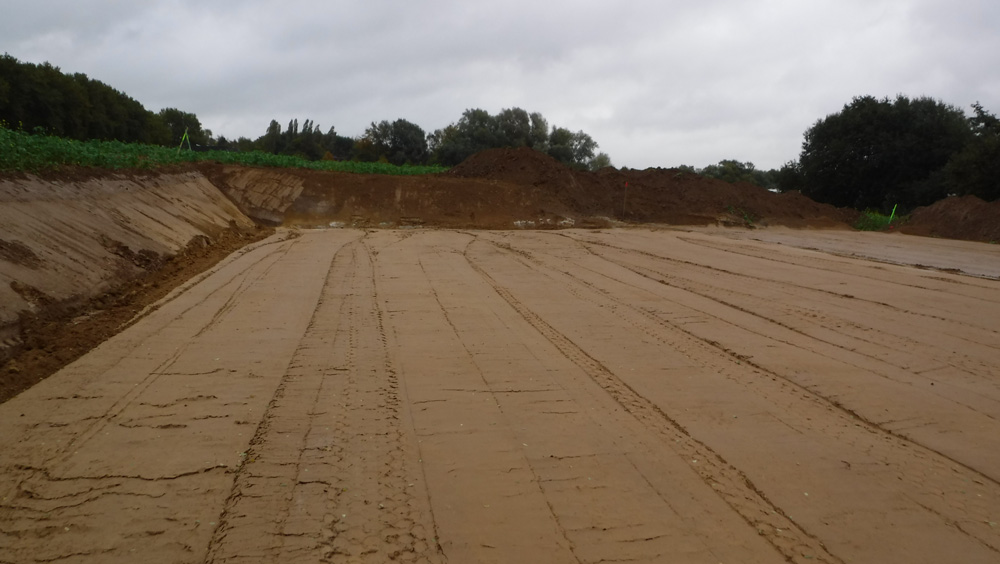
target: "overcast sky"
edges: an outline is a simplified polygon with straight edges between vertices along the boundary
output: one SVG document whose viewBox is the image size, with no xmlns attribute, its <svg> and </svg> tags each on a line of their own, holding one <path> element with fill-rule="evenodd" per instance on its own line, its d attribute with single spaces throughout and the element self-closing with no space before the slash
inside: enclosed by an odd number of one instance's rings
<svg viewBox="0 0 1000 564">
<path fill-rule="evenodd" d="M 803 132 L 817 120 L 839 110 L 855 96 L 929 96 L 965 109 L 978 100 L 994 114 L 1000 114 L 1000 0 L 618 0 L 614 1 L 508 0 L 504 2 L 384 0 L 353 1 L 255 0 L 1 0 L 0 50 L 26 62 L 49 62 L 69 73 L 81 72 L 125 92 L 154 112 L 168 106 L 194 113 L 214 135 L 259 137 L 271 120 L 312 119 L 326 131 L 332 125 L 340 135 L 359 136 L 370 122 L 406 118 L 430 132 L 458 120 L 465 109 L 479 107 L 493 114 L 510 106 L 540 112 L 554 125 L 588 132 L 618 167 L 703 166 L 727 159 L 751 161 L 764 170 L 798 158 Z"/>
</svg>

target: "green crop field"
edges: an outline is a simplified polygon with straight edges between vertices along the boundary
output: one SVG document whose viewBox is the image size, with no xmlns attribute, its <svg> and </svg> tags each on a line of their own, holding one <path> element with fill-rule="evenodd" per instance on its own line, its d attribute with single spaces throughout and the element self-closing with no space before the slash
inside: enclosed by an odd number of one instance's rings
<svg viewBox="0 0 1000 564">
<path fill-rule="evenodd" d="M 63 166 L 80 166 L 114 170 L 131 169 L 153 169 L 161 166 L 204 161 L 254 166 L 296 168 L 368 174 L 415 175 L 443 172 L 448 168 L 437 166 L 397 166 L 389 163 L 342 161 L 310 161 L 303 158 L 259 152 L 226 152 L 222 151 L 202 152 L 151 145 L 110 141 L 78 141 L 51 136 L 29 134 L 0 126 L 0 171 L 40 172 L 57 169 Z"/>
</svg>

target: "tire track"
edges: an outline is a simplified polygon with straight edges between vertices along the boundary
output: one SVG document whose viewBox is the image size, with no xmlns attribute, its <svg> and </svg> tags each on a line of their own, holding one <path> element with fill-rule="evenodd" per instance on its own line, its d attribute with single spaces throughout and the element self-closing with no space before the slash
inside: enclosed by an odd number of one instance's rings
<svg viewBox="0 0 1000 564">
<path fill-rule="evenodd" d="M 475 360 L 475 356 L 462 339 L 462 333 L 456 325 L 432 283 L 431 290 L 434 300 L 443 317 L 454 334 L 455 338 L 460 342 L 465 354 L 476 369 L 476 373 L 481 383 L 490 397 L 491 402 L 496 404 L 498 410 L 505 418 L 509 417 L 503 408 L 497 396 L 498 392 L 486 377 L 482 369 Z M 551 502 L 546 499 L 549 516 L 554 524 L 561 541 L 570 547 L 578 563 L 582 562 L 574 549 L 574 544 L 570 539 L 566 528 L 553 508 Z M 538 493 L 545 495 L 541 487 L 541 480 L 535 468 L 529 463 L 525 464 L 531 480 L 537 487 Z M 418 262 L 422 271 L 429 281 L 433 279 L 428 273 L 422 260 Z M 471 245 L 475 239 L 470 239 L 468 244 Z"/>
<path fill-rule="evenodd" d="M 994 479 L 976 469 L 904 436 L 879 426 L 839 403 L 761 366 L 713 341 L 707 340 L 677 324 L 671 323 L 619 297 L 616 292 L 597 287 L 567 270 L 556 270 L 575 283 L 566 285 L 564 280 L 553 279 L 553 283 L 561 284 L 568 293 L 581 300 L 593 302 L 596 297 L 611 302 L 616 316 L 673 350 L 679 351 L 695 363 L 719 374 L 740 386 L 747 386 L 746 381 L 755 383 L 748 391 L 782 407 L 782 413 L 798 414 L 797 424 L 843 441 L 841 429 L 862 428 L 864 433 L 851 433 L 851 440 L 859 447 L 864 444 L 866 451 L 889 449 L 896 461 L 891 464 L 898 473 L 899 479 L 911 485 L 913 491 L 950 491 L 960 482 L 976 484 L 978 525 L 955 529 L 991 551 L 999 551 L 1000 543 L 991 527 L 982 526 L 991 522 L 988 499 L 993 499 L 1000 505 L 1000 488 Z M 923 494 L 918 498 L 946 523 L 953 523 L 970 509 L 963 500 Z M 529 260 L 521 253 L 512 253 L 502 246 L 494 245 L 500 252 L 508 252 L 512 259 L 532 270 L 545 263 L 534 256 Z M 840 423 L 824 426 L 815 420 L 815 412 L 835 415 Z M 750 379 L 747 371 L 752 371 L 755 377 Z M 498 291 L 510 293 L 501 287 Z"/>
<path fill-rule="evenodd" d="M 228 293 L 231 285 L 236 286 L 231 295 L 203 326 L 195 333 L 193 338 L 197 338 L 219 322 L 232 309 L 238 298 L 244 294 L 252 285 L 268 275 L 279 261 L 289 252 L 291 245 L 286 245 L 260 258 L 252 267 L 262 265 L 263 269 L 251 268 L 235 274 L 224 283 L 172 318 L 166 321 L 165 325 L 177 320 L 197 308 L 201 308 L 216 295 Z M 78 449 L 107 425 L 113 424 L 115 419 L 164 374 L 169 373 L 170 369 L 186 351 L 186 346 L 182 346 L 119 399 L 82 434 L 70 440 L 62 450 L 64 460 L 71 449 Z M 156 339 L 157 333 L 153 333 L 148 340 Z M 46 461 L 46 465 L 54 463 L 51 459 Z M 135 348 L 141 347 L 144 342 L 138 344 Z"/>
<path fill-rule="evenodd" d="M 894 363 L 892 352 L 912 363 L 925 359 L 926 364 L 950 367 L 964 375 L 966 383 L 980 386 L 990 386 L 990 367 L 971 364 L 965 360 L 967 355 L 957 355 L 943 345 L 932 354 L 925 352 L 929 344 L 880 332 L 876 346 L 871 335 L 858 336 L 835 329 L 843 326 L 865 332 L 865 328 L 848 319 L 836 318 L 817 310 L 809 310 L 762 298 L 754 294 L 701 283 L 697 281 L 619 260 L 598 253 L 584 245 L 585 249 L 594 256 L 655 282 L 682 290 L 774 325 L 806 339 L 840 351 L 851 357 L 856 356 L 869 360 L 882 367 L 862 366 L 852 360 L 836 357 L 812 345 L 795 345 L 773 332 L 762 332 L 726 319 L 715 317 L 720 321 L 764 338 L 802 349 L 836 362 L 841 362 L 895 383 L 913 385 L 915 374 Z M 777 308 L 788 317 L 804 320 L 815 329 L 801 328 L 779 319 L 777 315 L 759 313 Z M 991 413 L 954 397 L 948 397 L 939 391 L 938 396 L 991 419 L 997 418 Z M 934 381 L 927 377 L 920 377 L 921 383 L 926 385 Z M 992 384 L 994 391 L 1000 391 L 1000 384 Z M 901 318 L 893 324 L 905 325 Z M 727 299 L 717 297 L 719 293 L 727 295 Z M 868 352 L 871 348 L 881 352 Z M 631 251 L 620 249 L 627 254 Z"/>
<path fill-rule="evenodd" d="M 117 418 L 162 376 L 185 353 L 185 348 L 181 347 L 172 353 L 131 387 L 125 389 L 125 393 L 118 397 L 99 414 L 92 415 L 82 427 L 78 426 L 73 429 L 73 435 L 67 438 L 62 446 L 47 453 L 46 457 L 33 463 L 39 468 L 53 468 L 48 471 L 58 474 L 58 467 L 65 464 L 74 451 L 78 450 L 109 425 L 114 424 Z M 195 309 L 201 307 L 215 296 L 226 291 L 231 285 L 236 284 L 241 293 L 252 284 L 266 275 L 277 261 L 288 252 L 288 248 L 284 247 L 260 257 L 251 267 L 235 274 L 196 302 L 158 325 L 162 327 L 184 316 Z M 122 349 L 119 357 L 105 370 L 109 370 L 118 364 L 130 353 L 157 338 L 158 329 L 152 329 L 145 338 Z M 19 481 L 7 482 L 7 488 L 2 493 L 4 498 L 15 499 L 23 488 L 24 482 L 37 480 L 39 476 L 33 473 L 25 474 Z M 42 442 L 40 438 L 33 437 L 29 432 L 18 441 L 24 443 Z M 91 400 L 102 400 L 101 396 L 94 396 Z M 259 271 L 258 265 L 263 265 L 265 270 Z M 217 319 L 218 314 L 212 318 Z"/>
<path fill-rule="evenodd" d="M 732 310 L 741 312 L 787 330 L 804 338 L 839 350 L 853 357 L 854 355 L 874 361 L 876 365 L 886 365 L 901 371 L 899 367 L 866 352 L 827 340 L 728 300 L 720 299 L 712 294 L 712 288 L 663 273 L 620 261 L 597 253 L 580 242 L 582 248 L 595 257 L 656 283 L 679 289 L 723 306 Z M 656 324 L 682 331 L 693 337 L 704 341 L 739 362 L 746 363 L 774 377 L 778 377 L 854 417 L 883 432 L 931 451 L 977 474 L 982 478 L 998 484 L 998 479 L 979 470 L 969 464 L 905 434 L 886 428 L 884 423 L 880 423 L 838 400 L 829 397 L 755 361 L 749 356 L 740 354 L 715 341 L 706 340 L 695 332 L 676 324 L 672 324 L 651 313 L 620 302 L 624 307 L 628 307 Z M 703 314 L 712 317 L 721 323 L 766 339 L 804 350 L 832 361 L 841 363 L 896 384 L 910 385 L 914 379 L 923 380 L 925 384 L 933 382 L 929 377 L 907 372 L 896 377 L 872 366 L 864 366 L 850 359 L 838 358 L 813 347 L 805 347 L 777 337 L 774 332 L 764 333 L 702 310 Z M 992 421 L 998 418 L 988 411 L 960 399 L 936 392 L 937 397 Z M 966 370 L 966 376 L 980 376 L 979 380 L 972 381 L 982 386 L 990 386 L 989 380 L 981 380 L 990 375 Z M 719 290 L 753 303 L 755 297 L 728 290 Z M 562 273 L 589 287 L 594 288 L 569 271 Z M 614 298 L 608 291 L 596 289 L 605 295 Z"/>
<path fill-rule="evenodd" d="M 210 499 L 214 492 L 233 472 L 224 453 L 175 459 L 175 453 L 155 450 L 155 439 L 172 440 L 189 433 L 196 440 L 200 431 L 188 428 L 194 419 L 181 424 L 188 403 L 223 407 L 219 396 L 212 394 L 185 394 L 183 386 L 171 390 L 171 383 L 190 377 L 206 380 L 229 378 L 232 370 L 215 369 L 196 374 L 171 368 L 186 357 L 201 358 L 203 354 L 191 336 L 218 317 L 217 303 L 233 303 L 218 296 L 247 290 L 262 281 L 289 251 L 292 244 L 284 244 L 230 261 L 214 271 L 211 282 L 187 293 L 184 302 L 162 301 L 156 315 L 148 317 L 67 368 L 51 382 L 64 387 L 58 391 L 51 385 L 38 387 L 16 401 L 23 411 L 45 403 L 44 420 L 25 427 L 5 452 L 3 501 L 0 505 L 0 538 L 17 539 L 9 546 L 12 553 L 33 553 L 46 560 L 67 558 L 69 547 L 114 547 L 99 551 L 112 561 L 145 534 L 161 540 L 165 553 L 197 551 L 189 542 L 205 532 L 198 518 L 163 528 L 171 519 L 165 508 L 183 508 L 202 518 L 210 502 L 195 508 L 189 505 L 193 491 Z M 134 424 L 152 411 L 161 412 L 166 424 Z M 113 512 L 106 512 L 122 499 L 148 497 L 157 501 L 126 504 Z M 163 333 L 168 330 L 177 347 L 163 347 Z M 52 537 L 52 522 L 59 522 L 58 537 Z M 234 429 L 228 415 L 218 417 Z M 87 530 L 104 530 L 100 535 L 88 535 Z"/>
<path fill-rule="evenodd" d="M 353 241 L 339 250 L 331 263 L 324 290 L 305 335 L 261 423 L 237 477 L 222 520 L 212 542 L 207 562 L 274 561 L 305 558 L 336 562 L 438 559 L 437 546 L 428 542 L 427 517 L 420 514 L 413 496 L 420 496 L 423 488 L 409 477 L 399 419 L 398 381 L 388 351 L 374 288 L 374 266 L 364 241 Z"/>
<path fill-rule="evenodd" d="M 470 257 L 467 248 L 465 256 L 471 266 L 493 289 L 503 299 L 567 358 L 581 369 L 619 404 L 673 449 L 686 461 L 696 461 L 689 465 L 709 487 L 715 490 L 726 503 L 790 562 L 810 562 L 843 563 L 841 559 L 829 552 L 821 541 L 787 516 L 781 508 L 772 503 L 762 491 L 741 471 L 730 464 L 709 446 L 693 437 L 682 425 L 619 378 L 609 369 L 529 309 Z"/>
<path fill-rule="evenodd" d="M 730 245 L 724 246 L 712 241 L 690 237 L 681 236 L 677 239 L 696 246 L 711 249 L 730 254 L 740 255 L 795 266 L 801 266 L 801 264 L 776 257 L 762 249 L 755 248 L 735 240 L 729 240 Z M 873 257 L 833 252 L 815 248 L 801 247 L 795 247 L 800 249 L 830 255 L 851 261 L 873 262 L 893 266 L 915 268 L 926 268 L 919 265 L 888 261 Z M 984 281 L 997 280 L 993 277 L 960 272 L 961 275 L 968 278 L 962 285 L 979 289 L 983 289 L 979 282 L 973 281 Z M 836 261 L 815 257 L 810 261 L 824 266 L 812 266 L 808 268 L 841 274 L 842 271 L 833 266 L 828 266 Z M 902 283 L 896 280 L 891 280 L 892 283 L 923 290 L 947 292 L 947 286 L 933 287 Z M 888 277 L 880 277 L 869 273 L 859 276 L 882 283 L 889 281 Z M 962 294 L 970 298 L 998 303 L 994 300 L 988 300 L 980 296 Z M 951 284 L 951 280 L 931 277 L 926 279 Z M 865 271 L 884 270 L 881 266 L 866 266 Z M 949 270 L 942 270 L 946 272 L 954 272 Z"/>
<path fill-rule="evenodd" d="M 773 284 L 775 280 L 695 262 L 665 256 L 640 250 L 622 247 L 590 238 L 579 238 L 559 233 L 555 235 L 568 238 L 584 245 L 592 245 L 616 250 L 628 254 L 635 254 L 666 262 L 735 277 L 746 280 L 753 284 L 764 285 Z M 807 293 L 825 295 L 839 299 L 846 298 L 909 316 L 915 316 L 956 325 L 980 331 L 984 331 L 983 327 L 966 322 L 920 311 L 915 311 L 880 301 L 813 287 L 804 286 L 788 280 L 780 280 L 781 284 Z M 725 248 L 721 248 L 709 243 L 679 236 L 677 239 L 689 244 L 726 253 L 770 261 L 795 267 L 802 268 L 803 264 L 772 258 L 763 253 L 744 253 Z M 894 279 L 891 283 L 900 286 L 950 295 L 954 291 L 950 287 L 937 288 L 903 283 Z M 886 279 L 851 272 L 850 276 L 873 281 L 879 284 L 887 283 Z M 841 276 L 845 275 L 842 269 L 823 268 L 810 265 L 806 268 L 826 271 Z M 965 296 L 973 299 L 995 303 L 978 296 Z M 994 334 L 1000 334 L 996 331 L 989 331 Z"/>
</svg>

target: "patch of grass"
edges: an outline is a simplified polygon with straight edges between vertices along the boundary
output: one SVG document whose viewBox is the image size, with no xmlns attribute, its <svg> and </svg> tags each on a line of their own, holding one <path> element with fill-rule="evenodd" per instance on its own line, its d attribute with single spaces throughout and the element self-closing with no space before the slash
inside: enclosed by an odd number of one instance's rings
<svg viewBox="0 0 1000 564">
<path fill-rule="evenodd" d="M 754 228 L 759 218 L 753 213 L 743 208 L 730 205 L 726 209 L 731 215 L 742 218 L 744 225 L 749 228 Z"/>
<path fill-rule="evenodd" d="M 80 141 L 13 130 L 0 126 L 0 171 L 37 172 L 56 169 L 62 166 L 80 166 L 115 170 L 126 169 L 152 169 L 162 166 L 205 161 L 243 165 L 288 168 L 297 168 L 369 174 L 416 175 L 443 172 L 448 167 L 432 166 L 418 166 L 346 161 L 311 161 L 298 157 L 258 152 L 198 152 L 145 144 L 93 140 Z"/>
<path fill-rule="evenodd" d="M 906 222 L 909 216 L 903 216 L 897 215 L 890 220 L 890 216 L 871 210 L 865 210 L 859 216 L 853 227 L 858 230 L 867 231 L 888 231 L 893 229 Z"/>
</svg>

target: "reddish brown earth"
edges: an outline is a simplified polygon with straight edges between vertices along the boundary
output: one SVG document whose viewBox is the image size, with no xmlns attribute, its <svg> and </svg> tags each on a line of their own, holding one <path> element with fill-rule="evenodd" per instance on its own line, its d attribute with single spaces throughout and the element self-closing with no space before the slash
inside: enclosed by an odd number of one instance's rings
<svg viewBox="0 0 1000 564">
<path fill-rule="evenodd" d="M 665 170 L 572 172 L 535 153 L 497 151 L 482 154 L 441 177 L 401 178 L 206 166 L 161 177 L 7 179 L 0 243 L 1 313 L 31 304 L 15 345 L 23 354 L 3 366 L 2 382 L 35 380 L 58 362 L 76 361 L 0 406 L 0 562 L 115 562 L 997 562 L 1000 558 L 1000 246 L 846 229 L 850 214 L 803 199 Z M 976 223 L 986 204 L 956 199 L 914 214 L 909 227 Z M 616 225 L 622 220 L 713 227 L 511 230 L 511 226 Z M 290 226 L 217 262 L 228 250 L 260 237 L 247 218 Z M 105 285 L 74 293 L 68 272 Z M 329 224 L 406 229 L 299 229 Z M 57 323 L 59 310 L 71 311 L 70 323 Z"/>
<path fill-rule="evenodd" d="M 975 196 L 949 197 L 927 207 L 919 208 L 913 212 L 909 221 L 902 228 L 902 232 L 918 235 L 996 243 L 1000 241 L 1000 201 L 988 203 Z"/>
<path fill-rule="evenodd" d="M 749 184 L 732 184 L 675 170 L 618 171 L 610 168 L 595 173 L 574 171 L 539 152 L 524 148 L 483 151 L 446 173 L 431 176 L 403 177 L 334 173 L 303 170 L 282 170 L 206 165 L 199 169 L 250 217 L 277 225 L 385 227 L 413 225 L 490 229 L 607 226 L 617 222 L 666 223 L 676 225 L 776 225 L 821 227 L 846 226 L 857 214 L 814 202 L 798 194 L 776 194 Z"/>
<path fill-rule="evenodd" d="M 609 168 L 592 173 L 571 170 L 544 154 L 524 148 L 483 151 L 442 175 L 404 177 L 203 165 L 198 170 L 230 197 L 250 217 L 271 225 L 383 227 L 426 226 L 485 229 L 595 227 L 641 223 L 680 225 L 716 225 L 749 227 L 848 228 L 856 219 L 859 212 L 817 203 L 797 193 L 777 194 L 746 183 L 733 184 L 673 169 L 621 170 Z M 1000 241 L 1000 205 L 971 196 L 944 200 L 929 207 L 916 209 L 901 231 L 916 235 L 987 242 Z"/>
</svg>

